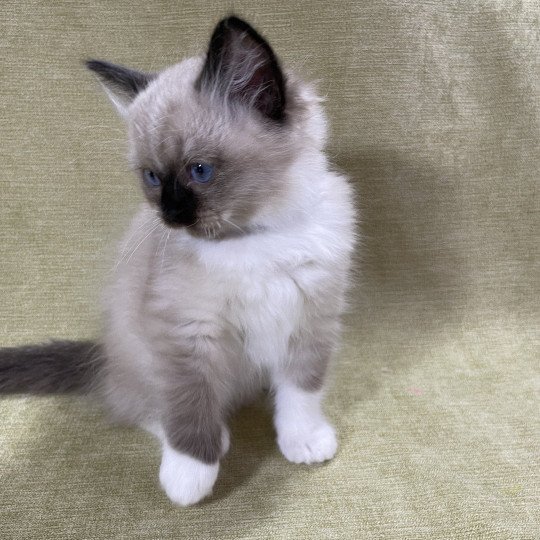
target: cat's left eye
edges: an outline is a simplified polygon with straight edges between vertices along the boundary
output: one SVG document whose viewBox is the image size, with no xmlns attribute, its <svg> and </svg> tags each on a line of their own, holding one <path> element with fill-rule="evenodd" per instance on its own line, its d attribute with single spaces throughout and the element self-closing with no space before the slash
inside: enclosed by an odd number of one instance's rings
<svg viewBox="0 0 540 540">
<path fill-rule="evenodd" d="M 146 184 L 150 187 L 159 187 L 161 184 L 161 180 L 153 171 L 146 169 L 143 172 L 143 177 Z"/>
<path fill-rule="evenodd" d="M 196 182 L 200 183 L 204 183 L 208 182 L 213 178 L 214 174 L 214 169 L 213 165 L 205 163 L 194 163 L 187 167 L 191 178 Z"/>
</svg>

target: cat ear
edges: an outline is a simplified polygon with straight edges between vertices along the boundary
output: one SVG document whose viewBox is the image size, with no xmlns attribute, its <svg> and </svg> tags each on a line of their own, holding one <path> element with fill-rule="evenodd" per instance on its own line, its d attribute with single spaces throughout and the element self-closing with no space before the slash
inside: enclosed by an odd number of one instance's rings
<svg viewBox="0 0 540 540">
<path fill-rule="evenodd" d="M 234 16 L 222 20 L 216 27 L 211 38 L 205 63 L 196 85 L 199 90 L 215 93 L 228 100 L 241 103 L 257 110 L 266 117 L 281 122 L 285 116 L 285 80 L 278 61 L 270 45 L 246 22 Z"/>
<path fill-rule="evenodd" d="M 144 90 L 155 75 L 137 71 L 107 62 L 98 60 L 90 60 L 85 63 L 87 68 L 96 73 L 108 96 L 122 117 L 125 117 L 127 113 L 127 108 L 140 91 Z"/>
</svg>

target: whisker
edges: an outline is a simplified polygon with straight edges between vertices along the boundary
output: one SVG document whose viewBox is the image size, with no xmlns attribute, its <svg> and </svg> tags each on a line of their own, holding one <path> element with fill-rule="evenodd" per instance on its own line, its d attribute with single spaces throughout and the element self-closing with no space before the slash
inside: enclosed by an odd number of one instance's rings
<svg viewBox="0 0 540 540">
<path fill-rule="evenodd" d="M 163 269 L 165 255 L 165 251 L 167 246 L 168 241 L 172 231 L 169 228 L 169 230 L 166 237 L 164 246 L 162 250 L 161 262 L 160 269 L 160 273 L 162 273 Z"/>
<path fill-rule="evenodd" d="M 159 221 L 159 217 L 157 216 L 150 216 L 150 217 L 138 226 L 133 232 L 125 243 L 123 247 L 121 255 L 123 255 L 128 248 L 130 242 L 137 233 L 138 232 L 145 227 L 154 225 Z"/>
<path fill-rule="evenodd" d="M 137 245 L 133 250 L 130 255 L 126 261 L 127 265 L 135 253 L 145 240 L 160 226 L 160 223 L 155 224 L 152 228 Z"/>
<path fill-rule="evenodd" d="M 196 225 L 200 222 L 200 219 L 198 219 L 192 224 L 185 227 L 187 228 L 194 227 Z"/>
<path fill-rule="evenodd" d="M 162 233 L 159 241 L 156 248 L 156 252 L 155 255 L 157 255 L 157 253 L 160 249 L 161 246 L 167 233 L 167 231 L 165 228 Z"/>
<path fill-rule="evenodd" d="M 242 228 L 236 224 L 231 221 L 227 219 L 222 217 L 221 220 L 234 227 L 239 230 L 244 234 L 247 234 L 247 231 Z"/>
<path fill-rule="evenodd" d="M 113 270 L 117 270 L 120 265 L 124 260 L 131 248 L 130 243 L 132 239 L 136 236 L 138 232 L 148 226 L 152 227 L 150 231 L 151 232 L 160 225 L 160 221 L 159 217 L 152 216 L 137 227 L 133 232 L 125 243 L 121 252 L 120 257 Z M 131 254 L 137 249 L 138 245 L 135 249 Z M 145 236 L 143 240 L 147 237 Z"/>
</svg>

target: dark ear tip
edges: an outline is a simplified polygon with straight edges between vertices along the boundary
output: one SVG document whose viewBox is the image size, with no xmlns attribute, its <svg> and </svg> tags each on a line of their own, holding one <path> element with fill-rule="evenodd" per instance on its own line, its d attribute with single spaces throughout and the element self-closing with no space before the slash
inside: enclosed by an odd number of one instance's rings
<svg viewBox="0 0 540 540">
<path fill-rule="evenodd" d="M 105 61 L 92 59 L 87 59 L 84 63 L 86 67 L 97 75 L 100 81 L 110 88 L 114 88 L 117 94 L 119 92 L 128 96 L 131 100 L 142 90 L 146 88 L 149 83 L 155 76 L 154 74 L 141 72 Z"/>
<path fill-rule="evenodd" d="M 226 24 L 232 26 L 236 25 L 239 26 L 246 25 L 247 23 L 246 21 L 237 16 L 233 14 L 232 14 L 221 21 L 225 23 Z"/>
<path fill-rule="evenodd" d="M 93 59 L 86 59 L 88 60 L 83 60 L 82 62 L 86 68 L 92 71 L 97 72 L 102 71 L 104 67 L 106 67 L 106 63 L 102 61 Z"/>
<path fill-rule="evenodd" d="M 244 20 L 240 18 L 235 15 L 230 15 L 219 22 L 217 26 L 218 28 L 253 32 L 254 28 L 248 23 Z"/>
</svg>

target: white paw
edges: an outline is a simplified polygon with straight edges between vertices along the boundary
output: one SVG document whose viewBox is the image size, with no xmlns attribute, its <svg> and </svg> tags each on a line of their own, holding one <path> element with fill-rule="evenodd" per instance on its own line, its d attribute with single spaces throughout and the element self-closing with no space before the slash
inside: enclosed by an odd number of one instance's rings
<svg viewBox="0 0 540 540">
<path fill-rule="evenodd" d="M 278 445 L 282 453 L 286 459 L 294 463 L 307 463 L 305 464 L 319 463 L 330 459 L 335 455 L 338 445 L 335 431 L 331 425 L 324 421 L 309 429 L 299 428 L 292 430 L 287 430 L 283 433 L 279 433 L 278 438 Z"/>
<path fill-rule="evenodd" d="M 169 498 L 172 502 L 181 506 L 188 506 L 196 503 L 211 494 L 213 486 L 217 478 L 219 469 L 219 462 L 212 464 L 207 464 L 171 448 L 168 444 L 164 444 L 162 460 L 159 475 L 161 485 Z"/>
</svg>

